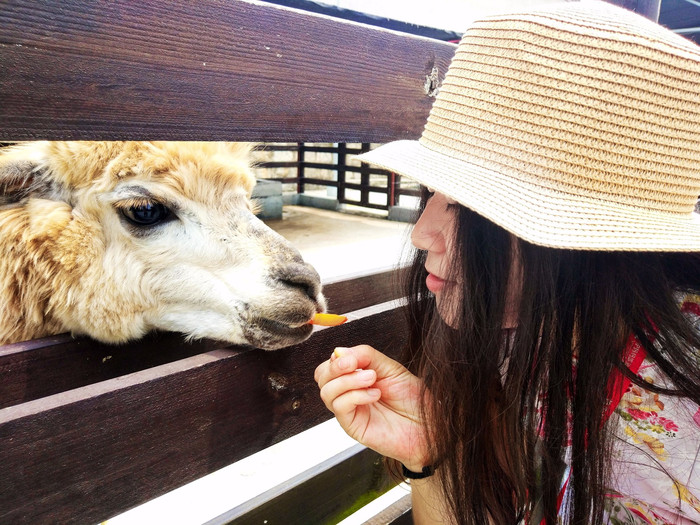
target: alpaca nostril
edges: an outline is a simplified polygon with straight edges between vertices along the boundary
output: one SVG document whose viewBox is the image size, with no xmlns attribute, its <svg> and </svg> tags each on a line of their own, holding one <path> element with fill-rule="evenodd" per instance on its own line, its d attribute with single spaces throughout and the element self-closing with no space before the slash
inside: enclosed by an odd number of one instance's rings
<svg viewBox="0 0 700 525">
<path fill-rule="evenodd" d="M 310 298 L 314 300 L 316 299 L 315 289 L 312 284 L 308 283 L 283 280 L 282 283 L 287 286 L 291 288 L 298 288 L 306 295 Z"/>
<path fill-rule="evenodd" d="M 315 301 L 320 293 L 320 278 L 317 272 L 310 265 L 304 264 L 293 264 L 280 269 L 277 277 L 278 281 L 290 288 L 296 288 L 300 290 L 310 298 Z"/>
</svg>

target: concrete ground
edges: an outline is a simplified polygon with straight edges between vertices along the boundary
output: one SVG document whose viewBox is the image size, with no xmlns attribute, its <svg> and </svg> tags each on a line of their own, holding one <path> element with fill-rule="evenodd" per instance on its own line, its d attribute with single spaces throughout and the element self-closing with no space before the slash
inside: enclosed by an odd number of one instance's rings
<svg viewBox="0 0 700 525">
<path fill-rule="evenodd" d="M 284 206 L 282 219 L 264 221 L 273 229 L 285 237 L 300 250 L 305 260 L 315 266 L 324 281 L 376 268 L 387 268 L 396 266 L 400 260 L 405 248 L 410 245 L 409 226 L 405 223 L 390 221 L 385 219 L 299 206 Z"/>
</svg>

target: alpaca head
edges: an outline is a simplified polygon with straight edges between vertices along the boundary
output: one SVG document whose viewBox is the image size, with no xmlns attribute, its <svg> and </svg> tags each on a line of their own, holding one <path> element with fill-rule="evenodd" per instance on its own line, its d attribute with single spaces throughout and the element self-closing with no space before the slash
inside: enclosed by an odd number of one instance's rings
<svg viewBox="0 0 700 525">
<path fill-rule="evenodd" d="M 0 203 L 1 268 L 8 274 L 2 283 L 10 317 L 15 310 L 27 327 L 14 333 L 35 336 L 65 330 L 85 334 L 109 343 L 138 338 L 151 329 L 179 331 L 193 338 L 208 338 L 272 349 L 299 342 L 311 334 L 310 317 L 325 308 L 318 274 L 287 241 L 256 218 L 250 197 L 254 182 L 249 165 L 250 145 L 235 143 L 100 142 L 34 142 L 11 147 L 0 156 Z M 2 319 L 4 325 L 13 319 Z"/>
</svg>

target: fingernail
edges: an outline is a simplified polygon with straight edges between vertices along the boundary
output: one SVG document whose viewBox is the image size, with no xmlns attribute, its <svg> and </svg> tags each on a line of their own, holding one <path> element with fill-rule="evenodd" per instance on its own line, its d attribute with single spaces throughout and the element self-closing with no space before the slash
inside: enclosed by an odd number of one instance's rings
<svg viewBox="0 0 700 525">
<path fill-rule="evenodd" d="M 344 354 L 347 349 L 348 348 L 342 347 L 336 347 L 334 350 L 333 354 L 334 354 L 336 358 L 340 358 Z"/>
</svg>

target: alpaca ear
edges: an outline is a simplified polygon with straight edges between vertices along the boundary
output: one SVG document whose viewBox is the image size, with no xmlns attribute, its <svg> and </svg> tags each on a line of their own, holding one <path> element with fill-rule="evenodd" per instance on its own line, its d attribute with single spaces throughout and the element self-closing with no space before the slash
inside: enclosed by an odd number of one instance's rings
<svg viewBox="0 0 700 525">
<path fill-rule="evenodd" d="M 51 184 L 44 178 L 45 173 L 42 148 L 34 147 L 33 142 L 0 148 L 0 205 L 19 202 L 30 196 L 48 196 Z"/>
</svg>

